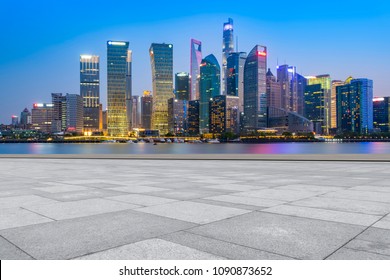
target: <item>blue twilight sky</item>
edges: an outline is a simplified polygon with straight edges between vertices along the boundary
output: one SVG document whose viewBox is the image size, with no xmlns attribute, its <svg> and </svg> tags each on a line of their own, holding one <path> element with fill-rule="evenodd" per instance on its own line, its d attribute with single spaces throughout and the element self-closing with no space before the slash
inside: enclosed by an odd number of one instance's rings
<svg viewBox="0 0 390 280">
<path fill-rule="evenodd" d="M 389 80 L 390 50 L 390 4 L 386 0 L 358 1 L 343 0 L 313 1 L 302 0 L 254 1 L 204 0 L 190 1 L 137 1 L 121 0 L 101 1 L 97 0 L 17 1 L 0 0 L 0 123 L 10 124 L 12 114 L 18 115 L 26 107 L 30 109 L 35 102 L 51 102 L 50 92 L 79 93 L 79 54 L 95 54 L 101 56 L 101 98 L 104 108 L 106 104 L 106 40 L 128 40 L 133 53 L 133 95 L 141 95 L 144 89 L 151 90 L 151 74 L 148 50 L 151 43 L 172 43 L 174 47 L 174 72 L 189 71 L 190 38 L 195 38 L 203 42 L 203 56 L 212 53 L 221 61 L 222 26 L 229 16 L 234 19 L 234 35 L 239 37 L 239 51 L 249 52 L 256 44 L 267 45 L 269 54 L 268 66 L 275 72 L 276 63 L 295 65 L 299 73 L 306 75 L 331 74 L 332 79 L 344 79 L 348 76 L 369 78 L 374 80 L 374 96 L 390 96 Z"/>
</svg>

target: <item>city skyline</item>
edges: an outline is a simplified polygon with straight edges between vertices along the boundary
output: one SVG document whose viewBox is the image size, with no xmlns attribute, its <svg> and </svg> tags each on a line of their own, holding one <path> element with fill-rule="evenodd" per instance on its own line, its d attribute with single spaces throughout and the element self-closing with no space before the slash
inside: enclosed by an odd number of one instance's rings
<svg viewBox="0 0 390 280">
<path fill-rule="evenodd" d="M 190 72 L 189 43 L 191 38 L 199 39 L 202 43 L 202 54 L 214 54 L 221 65 L 221 34 L 223 23 L 229 18 L 234 19 L 234 36 L 238 36 L 239 46 L 235 51 L 249 52 L 255 44 L 266 45 L 269 51 L 268 66 L 275 73 L 276 65 L 285 63 L 296 66 L 298 72 L 304 75 L 330 74 L 332 80 L 344 80 L 350 75 L 356 78 L 366 77 L 375 81 L 374 96 L 389 96 L 383 64 L 390 59 L 388 54 L 389 42 L 381 36 L 389 25 L 389 8 L 383 3 L 362 8 L 349 6 L 344 3 L 338 5 L 339 9 L 329 6 L 328 12 L 318 10 L 315 17 L 309 12 L 316 10 L 315 6 L 306 6 L 303 10 L 293 7 L 286 9 L 279 8 L 277 18 L 270 12 L 259 15 L 249 9 L 242 9 L 231 7 L 222 7 L 220 1 L 211 2 L 207 13 L 198 7 L 189 12 L 183 12 L 180 16 L 170 15 L 159 15 L 156 10 L 147 11 L 153 16 L 144 21 L 140 16 L 133 17 L 120 13 L 116 21 L 111 16 L 101 20 L 97 27 L 86 26 L 65 25 L 65 18 L 60 17 L 55 25 L 64 27 L 48 38 L 41 37 L 54 27 L 45 27 L 27 36 L 27 32 L 23 30 L 22 34 L 26 36 L 21 52 L 20 39 L 9 32 L 19 33 L 21 26 L 17 20 L 6 16 L 0 20 L 12 22 L 7 30 L 1 31 L 10 43 L 2 45 L 0 51 L 8 55 L 0 57 L 0 123 L 11 123 L 11 115 L 18 115 L 26 107 L 31 109 L 33 103 L 48 103 L 52 92 L 79 94 L 79 55 L 84 54 L 98 55 L 101 59 L 101 85 L 100 94 L 103 105 L 103 109 L 107 109 L 107 92 L 105 43 L 108 39 L 130 41 L 129 47 L 133 52 L 133 95 L 142 95 L 143 90 L 152 90 L 152 84 L 148 48 L 151 43 L 172 43 L 175 47 L 173 72 Z M 74 3 L 65 8 L 61 4 L 50 9 L 57 12 L 61 6 L 64 14 L 78 15 Z M 44 23 L 50 19 L 52 15 L 45 15 L 32 21 L 31 28 Z M 21 16 L 27 13 L 27 9 L 38 10 L 40 3 L 35 7 L 24 6 L 19 12 Z M 94 9 L 99 15 L 103 12 L 99 3 Z M 330 38 L 326 44 L 317 36 Z M 30 35 L 35 35 L 34 40 L 28 39 Z M 17 8 L 8 3 L 10 9 Z M 53 70 L 54 65 L 62 65 Z M 24 83 L 18 82 L 22 76 Z M 314 29 L 318 34 L 313 34 Z"/>
</svg>

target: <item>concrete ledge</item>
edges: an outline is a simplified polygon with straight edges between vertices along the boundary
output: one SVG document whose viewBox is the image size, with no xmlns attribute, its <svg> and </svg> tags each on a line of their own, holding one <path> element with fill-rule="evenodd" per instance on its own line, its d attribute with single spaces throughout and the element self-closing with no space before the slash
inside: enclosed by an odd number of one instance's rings
<svg viewBox="0 0 390 280">
<path fill-rule="evenodd" d="M 390 162 L 390 154 L 1 154 L 0 159 L 14 159 L 18 158 L 23 159 L 92 159 L 135 160 L 231 160 L 254 161 L 331 161 L 354 162 Z"/>
</svg>

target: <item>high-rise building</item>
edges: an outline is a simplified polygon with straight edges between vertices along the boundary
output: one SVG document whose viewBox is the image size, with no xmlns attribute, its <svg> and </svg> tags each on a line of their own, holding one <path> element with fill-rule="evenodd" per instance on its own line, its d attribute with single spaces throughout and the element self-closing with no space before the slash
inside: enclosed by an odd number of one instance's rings
<svg viewBox="0 0 390 280">
<path fill-rule="evenodd" d="M 306 87 L 304 101 L 305 99 L 305 112 L 304 116 L 310 120 L 313 121 L 314 127 L 316 133 L 324 134 L 328 134 L 331 127 L 331 79 L 329 75 L 325 74 L 325 75 L 310 76 L 306 77 L 306 81 L 307 85 Z M 313 85 L 320 85 L 320 87 L 310 87 Z M 321 131 L 318 126 L 322 127 L 322 133 Z M 310 96 L 311 93 L 316 96 Z M 320 95 L 320 91 L 322 92 Z"/>
<path fill-rule="evenodd" d="M 175 98 L 179 100 L 190 100 L 190 83 L 189 74 L 185 72 L 175 73 Z"/>
<path fill-rule="evenodd" d="M 39 103 L 34 103 L 33 106 L 31 113 L 32 115 L 32 127 L 33 129 L 41 131 L 45 133 L 50 133 L 52 128 L 53 110 L 53 104 Z"/>
<path fill-rule="evenodd" d="M 220 134 L 228 132 L 239 134 L 239 96 L 220 95 L 213 98 L 210 102 L 210 133 Z"/>
<path fill-rule="evenodd" d="M 141 98 L 141 122 L 142 128 L 149 130 L 151 129 L 152 114 L 153 98 L 150 91 L 144 91 L 143 95 Z"/>
<path fill-rule="evenodd" d="M 191 135 L 195 136 L 200 134 L 199 128 L 200 114 L 200 104 L 199 100 L 191 100 L 190 102 L 189 100 L 188 113 L 188 134 Z"/>
<path fill-rule="evenodd" d="M 108 117 L 107 110 L 103 110 L 105 111 L 102 111 L 102 128 L 105 134 L 107 133 L 108 126 L 107 125 Z"/>
<path fill-rule="evenodd" d="M 32 119 L 31 114 L 27 108 L 26 108 L 21 112 L 20 123 L 21 125 L 26 126 L 31 124 L 32 123 Z"/>
<path fill-rule="evenodd" d="M 202 44 L 199 40 L 191 39 L 191 44 L 190 65 L 190 99 L 188 100 L 195 100 L 199 99 L 199 88 L 200 70 L 200 66 L 202 58 Z"/>
<path fill-rule="evenodd" d="M 126 100 L 127 130 L 131 131 L 133 127 L 136 127 L 136 125 L 133 121 L 133 110 L 134 106 L 133 102 L 134 100 L 132 97 L 132 52 L 131 50 L 127 50 L 126 65 Z"/>
<path fill-rule="evenodd" d="M 51 94 L 52 98 L 53 109 L 52 116 L 52 127 L 51 132 L 55 133 L 64 132 L 66 129 L 66 120 L 67 114 L 66 109 L 67 111 L 66 102 L 66 96 L 61 93 L 53 93 Z"/>
<path fill-rule="evenodd" d="M 132 128 L 137 128 L 141 127 L 141 97 L 137 95 L 133 96 L 132 95 L 131 104 L 131 114 L 132 112 L 131 120 Z"/>
<path fill-rule="evenodd" d="M 282 108 L 281 101 L 281 89 L 280 85 L 277 81 L 275 76 L 273 74 L 269 68 L 266 74 L 266 86 L 267 102 L 267 106 L 270 107 L 278 108 Z"/>
<path fill-rule="evenodd" d="M 227 22 L 223 24 L 223 32 L 222 63 L 222 72 L 221 76 L 222 80 L 222 94 L 225 95 L 227 90 L 226 86 L 227 86 L 226 80 L 227 74 L 227 59 L 230 53 L 234 52 L 234 47 L 233 26 L 233 21 L 230 17 Z"/>
<path fill-rule="evenodd" d="M 330 123 L 330 127 L 333 131 L 334 130 L 337 128 L 337 108 L 336 95 L 337 95 L 336 91 L 336 87 L 339 86 L 344 85 L 344 81 L 338 80 L 333 80 L 331 84 L 331 111 L 330 115 L 331 120 Z"/>
<path fill-rule="evenodd" d="M 84 98 L 79 95 L 75 94 L 66 94 L 65 98 L 66 100 L 66 131 L 72 132 L 81 133 L 83 132 L 84 122 L 83 114 L 84 110 L 83 105 L 83 99 Z"/>
<path fill-rule="evenodd" d="M 126 95 L 128 88 L 127 84 L 128 82 L 128 51 L 129 43 L 120 41 L 108 41 L 107 44 L 107 114 L 107 121 L 108 135 L 113 136 L 128 136 L 128 126 L 126 104 Z"/>
<path fill-rule="evenodd" d="M 210 54 L 202 60 L 200 71 L 200 114 L 200 133 L 209 133 L 209 105 L 210 99 L 220 95 L 220 67 L 218 61 L 214 55 Z"/>
<path fill-rule="evenodd" d="M 378 132 L 383 132 L 387 133 L 390 132 L 390 97 L 375 97 L 373 100 L 373 121 L 374 129 Z"/>
<path fill-rule="evenodd" d="M 373 81 L 369 79 L 350 79 L 349 77 L 345 84 L 346 85 L 336 86 L 337 98 L 337 128 L 339 132 L 352 132 L 362 134 L 370 133 L 373 129 Z"/>
<path fill-rule="evenodd" d="M 239 109 L 242 113 L 244 109 L 243 104 L 243 80 L 244 68 L 246 57 L 246 52 L 233 52 L 228 55 L 227 61 L 227 72 L 226 81 L 227 85 L 226 95 L 235 96 L 239 96 Z"/>
<path fill-rule="evenodd" d="M 305 77 L 297 73 L 297 104 L 297 113 L 302 116 L 304 115 L 304 95 L 307 83 L 307 81 Z"/>
<path fill-rule="evenodd" d="M 267 107 L 266 84 L 267 60 L 267 48 L 264 46 L 256 45 L 248 55 L 245 63 L 244 72 L 244 114 L 243 125 L 245 133 L 254 132 L 261 128 L 267 127 Z"/>
<path fill-rule="evenodd" d="M 15 115 L 12 115 L 11 118 L 11 125 L 14 126 L 18 126 L 19 124 L 19 117 Z"/>
<path fill-rule="evenodd" d="M 99 56 L 93 55 L 80 55 L 80 94 L 83 99 L 84 115 L 84 132 L 95 132 L 101 130 L 100 121 L 101 109 L 100 98 L 100 65 Z"/>
<path fill-rule="evenodd" d="M 152 130 L 159 130 L 161 136 L 168 133 L 168 99 L 172 98 L 174 97 L 173 90 L 173 45 L 163 43 L 161 44 L 153 43 L 149 50 L 152 72 L 153 94 L 152 121 Z"/>
<path fill-rule="evenodd" d="M 277 68 L 277 80 L 280 84 L 281 90 L 281 103 L 282 107 L 281 108 L 287 111 L 298 112 L 298 82 L 297 78 L 298 78 L 296 71 L 296 67 L 287 65 L 278 65 Z"/>
<path fill-rule="evenodd" d="M 180 100 L 173 98 L 172 98 L 168 100 L 168 118 L 169 132 L 172 133 L 176 135 L 184 135 L 187 133 L 188 125 L 187 127 L 188 111 L 188 100 Z"/>
</svg>

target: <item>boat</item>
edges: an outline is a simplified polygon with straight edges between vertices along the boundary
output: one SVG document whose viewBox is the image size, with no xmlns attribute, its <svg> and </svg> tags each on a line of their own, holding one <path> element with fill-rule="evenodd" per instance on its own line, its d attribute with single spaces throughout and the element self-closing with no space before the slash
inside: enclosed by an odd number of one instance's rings
<svg viewBox="0 0 390 280">
<path fill-rule="evenodd" d="M 209 139 L 208 138 L 207 143 L 214 144 L 220 143 L 221 142 L 217 139 Z"/>
<path fill-rule="evenodd" d="M 129 143 L 133 144 L 135 142 L 131 140 L 128 140 L 127 143 Z"/>
<path fill-rule="evenodd" d="M 166 143 L 172 143 L 171 139 L 168 138 L 166 141 Z"/>
<path fill-rule="evenodd" d="M 142 143 L 140 144 L 147 143 L 142 139 L 141 139 L 136 143 Z"/>
<path fill-rule="evenodd" d="M 101 142 L 103 143 L 117 143 L 117 140 L 105 140 L 103 141 Z"/>
<path fill-rule="evenodd" d="M 164 143 L 167 141 L 163 138 L 161 138 L 160 137 L 159 142 Z"/>
</svg>

